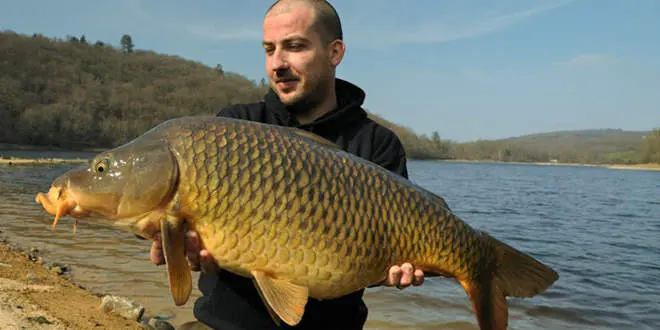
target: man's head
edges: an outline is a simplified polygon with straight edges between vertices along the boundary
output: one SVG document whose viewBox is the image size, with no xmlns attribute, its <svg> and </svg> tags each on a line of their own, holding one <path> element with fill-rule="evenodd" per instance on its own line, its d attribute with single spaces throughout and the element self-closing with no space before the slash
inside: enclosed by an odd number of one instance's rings
<svg viewBox="0 0 660 330">
<path fill-rule="evenodd" d="M 328 98 L 334 96 L 333 92 L 335 75 L 335 70 L 341 61 L 345 51 L 340 20 L 334 8 L 324 0 L 279 0 L 269 8 L 265 16 L 263 28 L 264 37 L 263 44 L 266 55 L 266 69 L 270 86 L 279 96 L 282 102 L 287 105 L 304 104 L 307 109 L 326 102 Z"/>
</svg>

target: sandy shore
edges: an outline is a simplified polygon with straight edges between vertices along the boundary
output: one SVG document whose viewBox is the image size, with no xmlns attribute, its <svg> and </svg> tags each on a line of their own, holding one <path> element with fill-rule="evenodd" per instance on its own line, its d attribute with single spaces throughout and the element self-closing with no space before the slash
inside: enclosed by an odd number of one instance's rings
<svg viewBox="0 0 660 330">
<path fill-rule="evenodd" d="M 660 164 L 649 163 L 645 164 L 635 164 L 631 165 L 625 164 L 593 164 L 571 163 L 547 162 L 504 162 L 489 160 L 463 160 L 457 159 L 455 160 L 438 160 L 442 162 L 477 163 L 509 164 L 519 164 L 557 166 L 574 166 L 597 167 L 604 167 L 612 169 L 644 170 L 660 171 Z"/>
<path fill-rule="evenodd" d="M 28 257 L 28 252 L 12 246 L 3 240 L 0 244 L 0 329 L 135 329 L 145 329 L 137 322 L 128 320 L 116 315 L 104 312 L 99 308 L 102 298 L 74 284 L 64 277 Z"/>
<path fill-rule="evenodd" d="M 75 163 L 83 163 L 87 161 L 87 159 L 70 159 L 48 158 L 33 159 L 21 158 L 2 158 L 0 161 L 0 165 L 15 165 L 48 164 L 52 164 Z"/>
<path fill-rule="evenodd" d="M 645 170 L 660 171 L 660 164 L 637 164 L 633 165 L 611 165 L 607 166 L 608 168 L 615 169 L 619 169 L 640 170 Z"/>
</svg>

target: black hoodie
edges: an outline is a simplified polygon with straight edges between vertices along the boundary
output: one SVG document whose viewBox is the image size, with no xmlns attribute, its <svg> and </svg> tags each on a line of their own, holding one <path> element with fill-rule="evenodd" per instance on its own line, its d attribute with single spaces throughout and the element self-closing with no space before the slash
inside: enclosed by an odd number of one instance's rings
<svg viewBox="0 0 660 330">
<path fill-rule="evenodd" d="M 310 131 L 338 144 L 346 151 L 371 161 L 405 177 L 408 176 L 404 149 L 399 139 L 392 131 L 370 119 L 362 108 L 365 94 L 359 87 L 340 79 L 336 79 L 337 108 L 309 124 L 301 125 L 289 112 L 272 90 L 267 93 L 263 102 L 233 105 L 221 110 L 217 115 L 285 126 L 296 127 Z M 284 329 L 291 328 L 284 324 L 280 328 L 273 322 L 251 279 L 246 278 L 221 270 L 215 275 L 200 274 L 199 288 L 203 295 L 195 302 L 194 315 L 199 320 L 215 329 L 247 330 L 258 329 Z M 320 301 L 310 298 L 301 323 L 294 329 L 362 329 L 367 317 L 367 309 L 362 299 L 363 289 L 347 296 L 332 300 Z"/>
</svg>

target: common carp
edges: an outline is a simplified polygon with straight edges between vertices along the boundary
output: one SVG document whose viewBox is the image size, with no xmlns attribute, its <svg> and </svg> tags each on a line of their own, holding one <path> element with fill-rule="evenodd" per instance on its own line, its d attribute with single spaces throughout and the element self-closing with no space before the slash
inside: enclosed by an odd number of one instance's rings
<svg viewBox="0 0 660 330">
<path fill-rule="evenodd" d="M 176 305 L 186 304 L 192 288 L 191 271 L 184 253 L 184 222 L 198 233 L 203 246 L 211 253 L 220 268 L 252 279 L 274 321 L 294 325 L 301 321 L 308 298 L 327 299 L 339 297 L 382 282 L 390 266 L 408 261 L 429 275 L 454 278 L 465 290 L 471 302 L 481 329 L 505 329 L 509 323 L 506 297 L 531 297 L 543 292 L 560 277 L 553 269 L 485 232 L 473 228 L 447 208 L 443 198 L 375 164 L 342 150 L 333 143 L 307 131 L 229 118 L 195 116 L 172 119 L 158 125 L 126 144 L 99 154 L 86 165 L 69 171 L 55 179 L 46 194 L 38 193 L 36 199 L 54 218 L 53 229 L 61 217 L 70 216 L 76 219 L 95 214 L 109 220 L 119 228 L 149 239 L 161 232 L 171 294 Z"/>
</svg>

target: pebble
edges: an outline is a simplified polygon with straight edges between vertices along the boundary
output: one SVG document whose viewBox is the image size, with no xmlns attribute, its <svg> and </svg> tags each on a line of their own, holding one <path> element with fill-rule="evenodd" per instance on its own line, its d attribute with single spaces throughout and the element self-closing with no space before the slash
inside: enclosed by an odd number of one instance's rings
<svg viewBox="0 0 660 330">
<path fill-rule="evenodd" d="M 146 308 L 134 302 L 122 297 L 110 295 L 103 296 L 102 302 L 100 307 L 104 312 L 109 313 L 114 313 L 119 315 L 129 320 L 135 321 L 139 321 L 142 317 Z"/>
<path fill-rule="evenodd" d="M 168 322 L 167 321 L 156 318 L 151 318 L 148 323 L 149 326 L 156 330 L 175 330 L 175 328 Z"/>
<path fill-rule="evenodd" d="M 153 317 L 162 320 L 168 320 L 176 318 L 174 312 L 167 310 L 163 310 L 159 312 Z"/>
<path fill-rule="evenodd" d="M 28 317 L 27 319 L 30 321 L 35 322 L 41 324 L 49 324 L 53 323 L 43 316 L 38 316 L 36 317 Z"/>
</svg>

